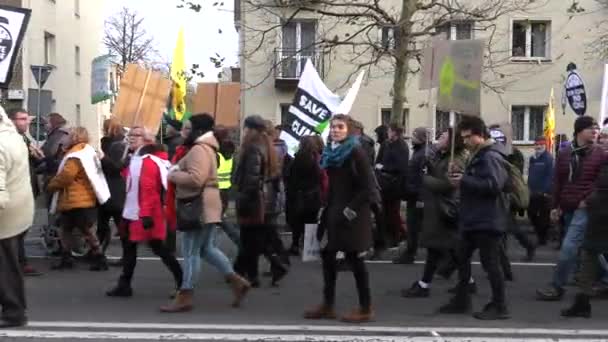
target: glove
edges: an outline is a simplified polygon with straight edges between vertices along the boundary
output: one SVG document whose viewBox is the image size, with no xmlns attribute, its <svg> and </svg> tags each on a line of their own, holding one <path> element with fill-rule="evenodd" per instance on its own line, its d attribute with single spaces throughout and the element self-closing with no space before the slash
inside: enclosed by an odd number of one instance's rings
<svg viewBox="0 0 608 342">
<path fill-rule="evenodd" d="M 141 218 L 144 230 L 148 230 L 152 229 L 154 225 L 154 221 L 153 221 L 152 217 L 143 217 Z"/>
</svg>

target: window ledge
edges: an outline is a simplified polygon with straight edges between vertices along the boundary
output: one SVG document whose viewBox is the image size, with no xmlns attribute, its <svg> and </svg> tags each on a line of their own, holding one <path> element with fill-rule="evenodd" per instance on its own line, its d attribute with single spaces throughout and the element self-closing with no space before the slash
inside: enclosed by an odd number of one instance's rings
<svg viewBox="0 0 608 342">
<path fill-rule="evenodd" d="M 536 143 L 533 141 L 513 141 L 513 145 L 522 146 L 532 146 Z"/>
<path fill-rule="evenodd" d="M 532 57 L 511 57 L 510 62 L 518 64 L 523 63 L 533 64 L 534 63 L 540 64 L 553 63 L 552 59 L 548 58 Z"/>
</svg>

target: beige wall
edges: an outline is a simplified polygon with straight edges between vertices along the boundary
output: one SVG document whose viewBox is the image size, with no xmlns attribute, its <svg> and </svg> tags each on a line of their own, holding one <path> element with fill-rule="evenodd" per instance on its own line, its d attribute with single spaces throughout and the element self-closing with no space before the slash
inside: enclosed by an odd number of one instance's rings
<svg viewBox="0 0 608 342">
<path fill-rule="evenodd" d="M 599 10 L 596 0 L 581 0 L 579 4 L 587 10 L 586 14 L 569 17 L 564 1 L 550 0 L 546 6 L 530 13 L 513 13 L 504 16 L 495 22 L 496 30 L 490 45 L 492 61 L 499 67 L 496 71 L 505 76 L 501 77 L 498 73 L 484 72 L 484 81 L 504 87 L 504 92 L 500 94 L 484 88 L 482 95 L 482 117 L 489 123 L 511 121 L 511 105 L 547 105 L 551 86 L 555 89 L 557 113 L 557 133 L 571 134 L 575 115 L 570 109 L 563 117 L 560 104 L 566 65 L 571 61 L 576 63 L 586 84 L 589 101 L 587 115 L 598 116 L 601 85 L 601 62 L 585 53 L 594 37 L 597 22 L 608 15 L 608 9 Z M 246 27 L 268 27 L 272 23 L 277 23 L 277 18 L 265 16 L 261 11 L 249 12 L 243 2 L 241 34 L 241 60 L 243 89 L 242 98 L 242 114 L 260 114 L 276 121 L 280 120 L 280 103 L 291 103 L 293 92 L 276 89 L 274 74 L 270 69 L 274 60 L 273 51 L 280 43 L 278 29 L 267 33 L 264 44 L 254 52 L 259 43 L 259 35 Z M 511 22 L 518 19 L 551 20 L 550 37 L 550 61 L 511 62 L 508 57 L 511 43 Z M 351 113 L 354 117 L 363 122 L 370 132 L 380 123 L 380 109 L 391 107 L 392 99 L 390 95 L 392 80 L 390 60 L 386 60 L 378 66 L 371 69 L 371 78 L 366 79 Z M 434 126 L 434 114 L 430 116 L 426 105 L 429 92 L 418 90 L 418 77 L 409 78 L 407 92 L 409 113 L 408 133 L 417 126 Z M 332 89 L 338 89 L 355 67 L 348 61 L 353 52 L 347 48 L 335 50 L 325 58 L 326 71 L 325 82 Z M 335 26 L 330 22 L 324 22 L 319 25 L 320 34 L 331 37 L 335 34 L 341 35 L 355 28 L 343 26 Z M 489 34 L 475 30 L 474 37 L 489 40 Z M 398 4 L 397 0 L 385 0 Z M 343 94 L 345 90 L 340 88 L 339 93 Z M 425 42 L 417 42 L 422 46 Z"/>
<path fill-rule="evenodd" d="M 32 8 L 32 15 L 25 39 L 23 52 L 24 60 L 24 89 L 38 88 L 29 66 L 44 64 L 44 33 L 48 32 L 55 35 L 56 44 L 55 61 L 56 67 L 45 85 L 44 89 L 52 90 L 55 101 L 54 110 L 60 113 L 68 120 L 70 125 L 77 125 L 76 105 L 80 104 L 80 124 L 88 129 L 91 135 L 91 140 L 95 142 L 99 139 L 99 107 L 91 104 L 90 95 L 91 69 L 91 60 L 101 53 L 100 46 L 103 30 L 103 0 L 80 0 L 80 7 L 79 16 L 75 15 L 75 0 L 23 0 L 23 7 Z M 80 46 L 80 74 L 76 74 L 75 57 L 75 46 Z"/>
</svg>

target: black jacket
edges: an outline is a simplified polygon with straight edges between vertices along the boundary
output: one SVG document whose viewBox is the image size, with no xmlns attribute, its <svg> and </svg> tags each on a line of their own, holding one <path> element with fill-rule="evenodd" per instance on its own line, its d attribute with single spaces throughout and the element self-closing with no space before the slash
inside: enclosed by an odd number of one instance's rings
<svg viewBox="0 0 608 342">
<path fill-rule="evenodd" d="M 414 207 L 419 199 L 423 180 L 423 174 L 427 159 L 426 156 L 427 150 L 425 144 L 421 144 L 417 145 L 414 145 L 412 157 L 409 162 L 405 187 L 405 199 L 407 202 L 408 207 Z"/>
<path fill-rule="evenodd" d="M 178 146 L 182 145 L 184 142 L 184 140 L 181 135 L 176 135 L 169 137 L 165 137 L 164 142 L 164 143 L 167 147 L 168 155 L 169 160 L 172 160 Z"/>
<path fill-rule="evenodd" d="M 240 224 L 259 224 L 263 223 L 263 217 L 265 213 L 265 206 L 263 192 L 266 171 L 264 166 L 267 160 L 267 156 L 265 150 L 260 146 L 251 144 L 240 151 L 238 159 L 232 178 L 233 188 L 237 191 L 236 205 L 236 209 Z"/>
<path fill-rule="evenodd" d="M 126 184 L 121 172 L 128 163 L 128 161 L 123 159 L 123 155 L 126 147 L 127 147 L 122 137 L 117 137 L 113 139 L 107 137 L 103 137 L 101 142 L 102 150 L 104 153 L 104 157 L 101 161 L 102 169 L 110 190 L 111 198 L 104 204 L 103 208 L 112 211 L 122 211 L 125 202 L 126 192 Z"/>
<path fill-rule="evenodd" d="M 403 188 L 405 183 L 408 170 L 409 156 L 409 148 L 404 139 L 397 139 L 399 140 L 385 142 L 381 147 L 381 154 L 378 155 L 382 158 L 376 161 L 378 164 L 382 164 L 382 169 L 377 172 L 377 177 L 382 191 L 382 195 L 386 198 L 401 198 L 403 194 Z"/>
<path fill-rule="evenodd" d="M 374 162 L 375 158 L 375 144 L 374 140 L 370 137 L 364 134 L 359 137 L 359 141 L 365 152 L 371 165 Z"/>
<path fill-rule="evenodd" d="M 489 231 L 501 233 L 506 229 L 509 215 L 508 198 L 504 191 L 505 185 L 508 180 L 508 172 L 506 166 L 506 156 L 502 145 L 489 143 L 472 156 L 465 170 L 460 186 L 460 201 L 459 224 L 461 231 Z"/>
</svg>

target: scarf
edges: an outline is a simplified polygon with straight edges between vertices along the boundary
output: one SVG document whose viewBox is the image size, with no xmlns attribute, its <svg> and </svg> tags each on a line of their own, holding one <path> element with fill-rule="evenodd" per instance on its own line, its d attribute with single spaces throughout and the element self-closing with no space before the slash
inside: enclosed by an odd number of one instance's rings
<svg viewBox="0 0 608 342">
<path fill-rule="evenodd" d="M 569 182 L 573 182 L 579 177 L 582 163 L 583 162 L 582 158 L 586 155 L 589 149 L 590 145 L 584 145 L 579 147 L 575 138 L 572 142 L 571 147 L 572 148 L 569 169 L 569 174 L 568 178 Z"/>
<path fill-rule="evenodd" d="M 327 145 L 324 149 L 321 159 L 321 167 L 325 169 L 332 167 L 341 167 L 346 159 L 351 155 L 352 151 L 355 147 L 359 145 L 359 142 L 357 138 L 353 136 L 351 136 L 341 142 L 333 142 Z"/>
</svg>

